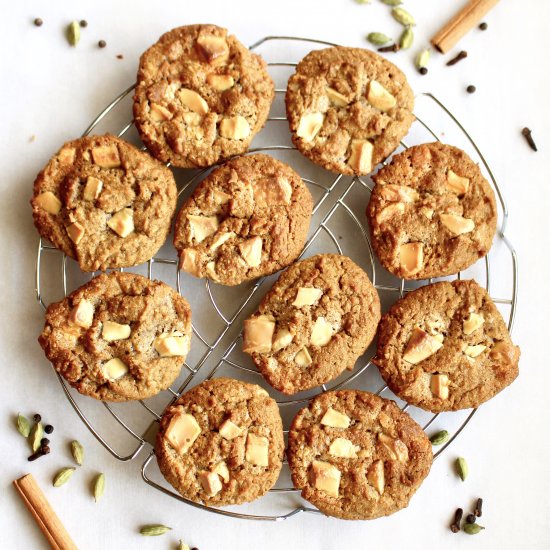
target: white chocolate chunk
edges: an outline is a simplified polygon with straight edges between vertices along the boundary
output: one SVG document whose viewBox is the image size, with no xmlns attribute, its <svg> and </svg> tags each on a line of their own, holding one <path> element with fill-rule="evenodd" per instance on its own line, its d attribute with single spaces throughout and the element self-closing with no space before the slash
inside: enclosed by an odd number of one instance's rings
<svg viewBox="0 0 550 550">
<path fill-rule="evenodd" d="M 321 461 L 313 461 L 312 466 L 312 473 L 313 475 L 315 488 L 324 492 L 333 497 L 338 497 L 339 493 L 339 488 L 341 476 L 341 472 L 333 465 L 327 462 Z"/>
<path fill-rule="evenodd" d="M 360 449 L 360 447 L 355 445 L 349 440 L 345 438 L 336 438 L 331 444 L 329 448 L 329 454 L 336 457 L 345 458 L 357 458 L 357 453 Z"/>
<path fill-rule="evenodd" d="M 243 434 L 243 429 L 231 421 L 232 420 L 226 419 L 220 426 L 218 431 L 221 436 L 227 440 L 231 440 Z"/>
<path fill-rule="evenodd" d="M 449 388 L 450 380 L 446 374 L 433 374 L 431 377 L 430 386 L 432 394 L 442 399 L 447 399 L 449 395 Z"/>
<path fill-rule="evenodd" d="M 339 107 L 343 107 L 348 105 L 349 101 L 345 96 L 334 89 L 327 86 L 326 92 L 329 99 L 333 104 Z"/>
<path fill-rule="evenodd" d="M 307 366 L 311 364 L 312 363 L 312 359 L 308 350 L 305 346 L 295 355 L 294 359 L 295 363 L 299 366 Z"/>
<path fill-rule="evenodd" d="M 388 206 L 384 208 L 377 214 L 376 219 L 377 223 L 381 224 L 385 222 L 403 214 L 405 210 L 405 206 L 402 202 L 398 202 Z"/>
<path fill-rule="evenodd" d="M 129 208 L 124 208 L 116 213 L 107 221 L 107 225 L 116 233 L 121 237 L 124 238 L 126 237 L 134 231 L 133 210 Z"/>
<path fill-rule="evenodd" d="M 430 208 L 425 207 L 421 207 L 420 210 L 421 214 L 425 217 L 430 220 L 433 219 L 434 214 L 434 210 Z"/>
<path fill-rule="evenodd" d="M 483 315 L 472 312 L 467 319 L 463 320 L 463 333 L 467 335 L 471 334 L 481 327 L 484 323 L 484 319 Z"/>
<path fill-rule="evenodd" d="M 89 201 L 96 200 L 99 196 L 103 188 L 103 182 L 97 178 L 93 177 L 94 176 L 89 176 L 85 185 L 83 193 L 83 199 Z"/>
<path fill-rule="evenodd" d="M 212 497 L 216 495 L 222 488 L 222 484 L 220 478 L 218 474 L 214 472 L 203 471 L 198 474 L 199 481 L 202 488 L 208 496 Z"/>
<path fill-rule="evenodd" d="M 229 232 L 225 233 L 220 233 L 213 241 L 209 248 L 210 251 L 213 252 L 219 248 L 221 246 L 227 241 L 235 237 L 237 235 L 233 232 Z"/>
<path fill-rule="evenodd" d="M 313 141 L 321 129 L 323 125 L 325 117 L 323 113 L 305 113 L 300 119 L 296 135 L 301 138 L 306 142 L 310 142 Z"/>
<path fill-rule="evenodd" d="M 179 267 L 184 271 L 198 277 L 200 276 L 200 257 L 198 251 L 194 249 L 190 248 L 186 248 L 181 252 Z"/>
<path fill-rule="evenodd" d="M 290 203 L 292 195 L 292 187 L 289 181 L 284 176 L 280 176 L 276 178 L 267 178 L 256 181 L 253 185 L 254 202 L 261 208 L 270 207 L 281 204 L 289 205 Z"/>
<path fill-rule="evenodd" d="M 378 460 L 373 462 L 369 468 L 367 474 L 367 480 L 378 492 L 381 496 L 383 494 L 385 486 L 385 481 L 384 464 L 382 460 Z"/>
<path fill-rule="evenodd" d="M 83 328 L 88 328 L 92 325 L 93 321 L 94 311 L 94 307 L 92 303 L 86 299 L 82 299 L 71 311 L 69 319 L 72 323 Z"/>
<path fill-rule="evenodd" d="M 462 195 L 468 192 L 469 186 L 469 179 L 465 177 L 462 177 L 456 174 L 453 170 L 449 169 L 446 176 L 446 182 L 447 188 L 459 195 Z"/>
<path fill-rule="evenodd" d="M 419 193 L 414 189 L 408 186 L 402 185 L 391 184 L 387 184 L 382 187 L 380 191 L 380 195 L 384 200 L 393 202 L 397 202 L 412 203 L 419 199 Z"/>
<path fill-rule="evenodd" d="M 243 340 L 243 351 L 246 353 L 267 353 L 271 351 L 271 347 L 273 335 L 275 328 L 275 321 L 266 316 L 262 315 L 257 317 L 253 317 L 244 321 Z"/>
<path fill-rule="evenodd" d="M 34 200 L 35 204 L 40 208 L 50 214 L 54 215 L 58 214 L 61 209 L 62 205 L 61 201 L 55 196 L 55 194 L 49 191 L 47 191 L 38 195 Z"/>
<path fill-rule="evenodd" d="M 382 432 L 380 432 L 378 436 L 379 441 L 386 450 L 392 460 L 397 460 L 401 462 L 406 462 L 408 459 L 408 449 L 406 445 L 399 439 L 393 438 Z"/>
<path fill-rule="evenodd" d="M 207 103 L 198 93 L 193 90 L 186 88 L 182 88 L 178 93 L 178 98 L 182 104 L 193 112 L 203 116 L 209 112 L 209 107 Z"/>
<path fill-rule="evenodd" d="M 216 189 L 215 189 L 213 190 L 212 191 L 212 195 L 213 199 L 216 204 L 221 205 L 225 204 L 231 199 L 231 195 L 220 190 Z"/>
<path fill-rule="evenodd" d="M 333 336 L 334 330 L 331 324 L 323 317 L 318 317 L 315 322 L 312 331 L 310 342 L 313 345 L 320 346 L 324 346 L 328 344 Z"/>
<path fill-rule="evenodd" d="M 73 163 L 75 158 L 76 150 L 73 148 L 64 148 L 59 152 L 58 156 L 59 162 L 64 165 L 68 165 Z"/>
<path fill-rule="evenodd" d="M 368 85 L 367 100 L 371 105 L 383 111 L 387 111 L 395 107 L 397 102 L 394 96 L 376 80 L 371 80 Z"/>
<path fill-rule="evenodd" d="M 475 358 L 477 357 L 487 349 L 488 348 L 484 345 L 480 344 L 479 345 L 475 345 L 471 346 L 469 345 L 464 348 L 464 354 L 468 356 L 468 357 Z"/>
<path fill-rule="evenodd" d="M 222 137 L 230 139 L 240 140 L 248 138 L 251 132 L 251 129 L 247 119 L 242 116 L 238 115 L 230 118 L 225 118 L 220 122 L 219 132 Z"/>
<path fill-rule="evenodd" d="M 372 159 L 374 146 L 370 141 L 357 139 L 351 141 L 351 153 L 347 164 L 356 172 L 362 174 L 367 174 L 372 171 L 373 167 Z"/>
<path fill-rule="evenodd" d="M 207 277 L 211 279 L 212 280 L 217 281 L 218 277 L 216 271 L 216 263 L 215 261 L 211 261 L 206 264 L 206 271 Z"/>
<path fill-rule="evenodd" d="M 129 370 L 126 364 L 119 358 L 113 358 L 105 363 L 103 366 L 105 376 L 110 380 L 117 380 L 126 374 Z"/>
<path fill-rule="evenodd" d="M 473 220 L 468 218 L 453 214 L 440 214 L 439 216 L 442 223 L 449 231 L 455 235 L 459 235 L 463 234 L 468 233 L 474 230 L 475 224 Z"/>
<path fill-rule="evenodd" d="M 257 236 L 246 240 L 239 244 L 239 249 L 244 259 L 249 267 L 258 267 L 261 262 L 261 258 L 263 243 L 261 237 Z"/>
<path fill-rule="evenodd" d="M 294 339 L 294 335 L 287 329 L 282 328 L 278 330 L 273 341 L 272 348 L 272 352 L 277 352 L 289 345 Z"/>
<path fill-rule="evenodd" d="M 101 167 L 106 168 L 115 168 L 120 166 L 121 162 L 118 149 L 115 143 L 110 145 L 100 146 L 92 148 L 92 156 L 94 163 Z"/>
<path fill-rule="evenodd" d="M 322 424 L 330 427 L 341 428 L 348 428 L 350 424 L 351 420 L 348 416 L 330 407 L 325 413 L 320 422 Z"/>
<path fill-rule="evenodd" d="M 268 453 L 269 445 L 269 441 L 267 437 L 260 436 L 250 433 L 247 436 L 245 455 L 246 461 L 254 465 L 265 467 L 269 465 Z"/>
<path fill-rule="evenodd" d="M 180 454 L 186 453 L 193 444 L 201 432 L 200 427 L 195 418 L 190 414 L 178 412 L 171 419 L 168 427 L 165 436 L 173 448 Z"/>
<path fill-rule="evenodd" d="M 234 79 L 231 75 L 227 75 L 209 74 L 206 78 L 207 83 L 214 89 L 221 92 L 229 89 L 234 86 Z"/>
<path fill-rule="evenodd" d="M 199 114 L 191 111 L 187 111 L 182 114 L 182 118 L 185 123 L 186 124 L 191 127 L 195 127 L 199 125 L 203 117 Z"/>
<path fill-rule="evenodd" d="M 313 287 L 299 287 L 296 297 L 292 305 L 296 307 L 310 306 L 317 302 L 323 294 L 323 290 Z"/>
<path fill-rule="evenodd" d="M 188 354 L 190 347 L 190 338 L 188 335 L 184 335 L 178 331 L 174 331 L 170 333 L 164 333 L 155 338 L 153 345 L 154 348 L 161 357 L 168 357 L 185 356 Z"/>
<path fill-rule="evenodd" d="M 217 231 L 219 224 L 218 218 L 215 216 L 208 216 L 192 215 L 188 214 L 187 218 L 189 222 L 191 231 L 191 236 L 198 244 Z"/>
<path fill-rule="evenodd" d="M 66 228 L 69 237 L 73 243 L 78 244 L 82 239 L 85 233 L 84 227 L 78 222 L 74 222 Z"/>
<path fill-rule="evenodd" d="M 101 335 L 103 339 L 110 342 L 115 341 L 128 339 L 131 333 L 131 329 L 130 325 L 126 324 L 121 324 L 111 321 L 105 321 L 102 327 L 102 331 Z"/>
<path fill-rule="evenodd" d="M 444 345 L 438 339 L 419 328 L 415 326 L 404 352 L 403 359 L 412 364 L 417 364 L 429 357 L 438 351 Z"/>
<path fill-rule="evenodd" d="M 412 276 L 422 269 L 424 260 L 423 247 L 423 243 L 417 242 L 411 242 L 400 245 L 398 253 L 399 264 L 405 275 Z"/>
<path fill-rule="evenodd" d="M 228 483 L 230 479 L 230 473 L 228 469 L 227 465 L 225 461 L 220 461 L 212 470 L 212 472 L 217 474 L 222 478 L 225 483 Z"/>
<path fill-rule="evenodd" d="M 155 103 L 151 103 L 150 108 L 151 117 L 154 121 L 159 122 L 169 120 L 173 117 L 172 113 L 165 107 L 159 104 Z"/>
<path fill-rule="evenodd" d="M 215 65 L 219 65 L 226 61 L 229 55 L 229 47 L 224 37 L 209 34 L 205 34 L 198 37 L 196 43 L 200 51 L 209 63 Z"/>
</svg>

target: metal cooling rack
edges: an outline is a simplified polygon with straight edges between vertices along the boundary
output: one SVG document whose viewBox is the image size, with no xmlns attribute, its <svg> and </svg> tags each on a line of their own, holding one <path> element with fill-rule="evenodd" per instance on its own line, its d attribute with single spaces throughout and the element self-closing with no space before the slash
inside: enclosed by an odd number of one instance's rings
<svg viewBox="0 0 550 550">
<path fill-rule="evenodd" d="M 186 390 L 192 381 L 224 374 L 263 383 L 263 379 L 248 359 L 238 355 L 241 323 L 260 297 L 258 291 L 267 279 L 261 279 L 241 293 L 237 307 L 228 315 L 219 304 L 219 288 L 208 281 L 200 281 L 205 297 L 204 307 L 211 305 L 221 328 L 213 338 L 205 335 L 206 324 L 195 321 L 193 328 L 195 336 L 192 348 L 205 348 L 193 362 L 188 358 L 176 383 L 158 397 L 139 402 L 138 411 L 129 402 L 118 406 L 104 402 L 100 404 L 77 393 L 56 373 L 65 396 L 83 422 L 102 445 L 119 461 L 133 460 L 143 449 L 154 444 L 154 438 L 162 412 Z M 261 136 L 275 135 L 273 128 L 285 126 L 286 137 L 249 151 L 293 155 L 295 165 L 301 163 L 316 172 L 311 178 L 303 178 L 315 198 L 311 233 L 301 255 L 319 246 L 326 252 L 327 244 L 336 252 L 343 253 L 347 239 L 360 247 L 362 258 L 383 303 L 389 305 L 406 293 L 418 287 L 420 283 L 401 280 L 389 275 L 377 262 L 370 243 L 364 212 L 373 185 L 369 178 L 332 176 L 325 171 L 304 160 L 289 142 L 284 111 L 281 116 L 271 115 Z M 496 180 L 480 150 L 461 124 L 443 104 L 429 92 L 416 96 L 436 108 L 436 120 L 445 117 L 478 157 L 498 197 L 501 224 L 490 254 L 475 265 L 472 273 L 458 274 L 452 278 L 473 277 L 486 288 L 508 322 L 508 329 L 512 330 L 516 310 L 518 264 L 515 250 L 505 235 L 508 210 Z M 209 507 L 185 499 L 164 481 L 154 460 L 154 450 L 150 449 L 141 469 L 144 481 L 161 492 L 194 507 L 227 516 L 258 520 L 281 521 L 302 512 L 321 513 L 299 499 L 299 491 L 293 488 L 285 461 L 281 478 L 287 478 L 256 503 L 221 509 Z M 436 458 L 449 446 L 470 421 L 477 409 L 456 413 L 432 414 L 408 405 L 395 397 L 383 382 L 371 362 L 374 353 L 372 345 L 352 371 L 315 391 L 291 400 L 279 393 L 278 403 L 284 418 L 289 421 L 293 409 L 303 407 L 312 396 L 322 391 L 337 389 L 354 382 L 354 388 L 363 383 L 363 389 L 394 399 L 420 423 L 424 430 L 437 425 L 437 418 L 447 414 L 445 428 L 452 417 L 456 422 L 450 440 L 435 453 Z M 83 276 L 76 264 L 50 244 L 40 239 L 37 252 L 36 269 L 36 298 L 45 310 L 44 294 L 52 285 L 64 295 L 83 283 L 71 285 L 68 280 L 72 275 Z M 149 278 L 158 278 L 170 283 L 174 273 L 177 290 L 182 293 L 182 287 L 190 284 L 185 274 L 181 279 L 176 258 L 159 254 L 141 267 Z M 299 47 L 335 46 L 330 42 L 294 37 L 268 36 L 251 45 L 251 51 L 276 45 L 285 50 L 284 58 L 300 59 L 307 51 L 300 56 L 295 50 Z M 111 102 L 85 130 L 84 137 L 97 129 L 134 90 L 132 85 Z M 201 180 L 211 169 L 192 172 L 180 170 L 175 173 L 184 180 L 179 189 L 179 197 L 189 193 L 193 184 Z M 435 131 L 415 112 L 417 118 L 406 140 L 414 138 L 415 128 L 424 134 L 415 143 L 440 139 Z M 343 215 L 351 225 L 348 239 L 337 236 L 338 230 L 330 225 Z M 293 71 L 296 62 L 278 61 L 280 53 L 267 64 L 274 70 Z M 497 263 L 497 282 L 505 284 L 504 296 L 491 293 L 494 286 L 491 267 Z M 287 74 L 276 91 L 275 104 L 284 99 Z M 133 124 L 130 120 L 116 134 L 129 139 Z M 119 451 L 122 435 L 131 443 L 129 452 Z M 270 500 L 266 513 L 253 513 L 259 502 L 263 507 Z M 46 257 L 56 257 L 54 265 L 45 266 Z M 262 51 L 264 58 L 271 59 L 270 53 Z M 500 264 L 502 259 L 508 260 L 505 269 Z M 401 142 L 401 148 L 408 148 L 407 142 Z M 116 428 L 120 435 L 112 436 Z"/>
</svg>

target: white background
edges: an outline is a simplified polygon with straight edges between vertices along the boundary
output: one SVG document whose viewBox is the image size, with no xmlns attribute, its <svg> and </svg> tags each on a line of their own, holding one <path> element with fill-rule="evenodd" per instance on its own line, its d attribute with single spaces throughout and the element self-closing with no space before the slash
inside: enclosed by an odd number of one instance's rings
<svg viewBox="0 0 550 550">
<path fill-rule="evenodd" d="M 139 54 L 172 26 L 206 21 L 227 27 L 247 45 L 268 34 L 302 35 L 355 46 L 365 46 L 365 33 L 380 30 L 396 36 L 399 26 L 389 17 L 389 9 L 376 0 L 369 6 L 356 5 L 352 0 L 317 0 L 161 2 L 95 0 L 86 2 L 65 1 L 4 3 L 0 20 L 1 127 L 0 136 L 0 244 L 3 275 L 0 279 L 2 373 L 0 411 L 1 548 L 47 548 L 46 544 L 11 485 L 13 479 L 32 470 L 80 548 L 174 548 L 179 537 L 202 550 L 224 549 L 441 548 L 550 548 L 550 482 L 548 422 L 550 416 L 547 314 L 549 299 L 549 232 L 550 186 L 547 150 L 550 145 L 548 30 L 550 3 L 543 0 L 503 1 L 486 18 L 490 28 L 484 33 L 475 29 L 459 46 L 469 51 L 469 58 L 452 68 L 444 67 L 444 56 L 433 54 L 429 75 L 421 78 L 413 68 L 412 57 L 463 1 L 446 0 L 408 0 L 405 5 L 417 18 L 415 48 L 391 58 L 405 71 L 415 91 L 430 90 L 445 100 L 475 137 L 492 166 L 510 206 L 508 233 L 520 257 L 520 292 L 514 339 L 522 348 L 520 377 L 511 387 L 483 407 L 453 445 L 434 465 L 431 473 L 407 509 L 391 517 L 370 522 L 347 522 L 304 514 L 280 524 L 254 523 L 223 518 L 182 505 L 150 488 L 139 480 L 139 462 L 119 464 L 95 441 L 65 401 L 59 386 L 36 341 L 44 317 L 34 298 L 33 274 L 37 238 L 28 204 L 33 177 L 62 142 L 79 135 L 101 108 L 134 80 Z M 36 409 L 55 424 L 55 449 L 50 456 L 31 464 L 26 462 L 26 446 L 13 427 L 13 417 L 20 410 L 30 414 Z M 478 495 L 485 496 L 484 532 L 474 537 L 451 534 L 447 527 L 456 505 L 466 506 Z M 87 449 L 87 468 L 61 489 L 51 488 L 51 477 L 57 468 L 70 462 L 65 443 L 76 436 Z M 67 46 L 62 30 L 70 20 L 83 18 L 90 22 L 77 49 Z M 107 491 L 99 505 L 89 497 L 88 483 L 98 470 L 107 473 Z M 136 533 L 140 524 L 160 522 L 175 528 L 168 536 L 145 539 Z M 472 474 L 464 484 L 454 475 L 450 464 L 458 454 L 469 459 Z M 526 125 L 532 127 L 540 152 L 528 149 L 519 131 Z M 31 22 L 36 15 L 44 18 L 44 26 L 36 29 Z M 470 82 L 479 88 L 473 96 L 463 91 Z M 101 37 L 109 43 L 104 51 L 94 46 Z"/>
</svg>

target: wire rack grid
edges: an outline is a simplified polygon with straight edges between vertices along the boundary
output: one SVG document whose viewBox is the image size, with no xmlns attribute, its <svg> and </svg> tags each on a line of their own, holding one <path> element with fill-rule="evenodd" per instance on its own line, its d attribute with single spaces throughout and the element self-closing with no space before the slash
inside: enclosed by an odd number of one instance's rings
<svg viewBox="0 0 550 550">
<path fill-rule="evenodd" d="M 241 320 L 259 298 L 258 291 L 269 278 L 263 278 L 239 293 L 240 300 L 229 315 L 220 304 L 220 289 L 207 280 L 203 281 L 204 303 L 209 303 L 221 327 L 213 337 L 203 334 L 209 319 L 200 326 L 195 320 L 192 331 L 203 351 L 192 361 L 188 358 L 174 387 L 163 392 L 159 399 L 138 402 L 141 409 L 140 421 L 137 426 L 132 425 L 137 410 L 127 411 L 110 403 L 102 402 L 105 417 L 98 423 L 93 419 L 101 408 L 96 402 L 92 415 L 84 409 L 92 400 L 84 400 L 56 373 L 65 396 L 83 422 L 100 443 L 119 461 L 133 460 L 146 446 L 154 444 L 154 438 L 162 412 L 186 390 L 192 381 L 201 379 L 204 370 L 208 379 L 229 370 L 232 375 L 262 383 L 262 377 L 238 352 Z M 371 246 L 368 231 L 362 219 L 373 183 L 359 177 L 348 178 L 338 175 L 327 180 L 327 172 L 313 166 L 316 171 L 312 177 L 302 177 L 315 197 L 312 230 L 301 256 L 317 247 L 325 251 L 328 244 L 335 252 L 343 254 L 346 240 L 354 240 L 381 299 L 389 305 L 420 284 L 389 276 L 378 264 Z M 507 309 L 508 329 L 512 330 L 517 300 L 518 278 L 518 264 L 515 250 L 505 235 L 508 212 L 505 201 L 490 167 L 472 138 L 450 111 L 433 94 L 425 93 L 417 97 L 425 99 L 450 121 L 477 155 L 495 190 L 501 211 L 497 251 L 500 256 L 508 256 L 508 265 L 505 277 L 499 268 L 499 280 L 506 279 L 508 296 L 500 297 L 492 294 L 491 268 L 493 252 L 478 262 L 474 276 L 481 285 L 480 278 L 498 306 Z M 192 506 L 227 516 L 257 520 L 280 521 L 302 512 L 319 513 L 317 509 L 308 506 L 294 493 L 299 493 L 289 481 L 288 470 L 284 480 L 269 492 L 273 497 L 283 497 L 282 511 L 261 514 L 209 507 L 185 499 L 164 481 L 155 466 L 154 449 L 150 449 L 141 470 L 144 481 L 161 492 Z M 417 419 L 425 431 L 434 424 L 440 414 L 429 414 L 398 400 L 382 381 L 371 361 L 374 354 L 372 345 L 352 371 L 341 376 L 331 384 L 324 385 L 316 392 L 290 399 L 280 394 L 277 401 L 283 413 L 288 410 L 287 418 L 319 391 L 338 389 L 353 382 L 376 394 L 392 398 L 412 415 L 419 414 Z M 61 267 L 61 293 L 66 296 L 69 291 L 69 274 L 79 268 L 52 245 L 39 239 L 35 275 L 37 300 L 45 310 L 44 280 L 59 284 L 59 267 Z M 180 277 L 177 259 L 160 253 L 141 267 L 148 277 L 166 279 L 166 271 L 175 278 L 176 289 L 187 297 L 189 281 Z M 284 55 L 299 59 L 293 47 L 297 44 L 313 47 L 336 45 L 328 42 L 298 37 L 268 36 L 251 45 L 251 51 L 274 43 L 287 49 Z M 273 143 L 251 149 L 249 153 L 260 152 L 293 155 L 295 163 L 306 162 L 297 153 L 286 135 Z M 133 84 L 111 102 L 85 130 L 84 137 L 94 131 L 134 90 Z M 466 426 L 478 409 L 467 410 L 457 422 L 449 441 L 434 454 L 436 458 L 448 447 Z M 179 197 L 193 190 L 193 184 L 203 179 L 210 169 L 184 173 L 184 181 L 179 187 Z M 113 425 L 119 427 L 132 444 L 128 453 L 116 449 L 121 437 L 103 434 L 112 431 Z M 416 113 L 416 124 L 429 140 L 440 140 L 435 131 Z M 292 71 L 296 65 L 295 61 L 268 61 L 269 68 Z M 280 115 L 271 113 L 267 123 L 270 129 L 275 125 L 286 128 L 286 117 L 282 111 Z M 338 218 L 347 217 L 351 237 L 337 235 Z M 55 255 L 60 262 L 50 269 L 46 278 L 44 264 L 46 255 Z M 132 119 L 116 133 L 127 138 L 133 126 Z M 276 99 L 282 100 L 286 91 L 284 78 L 282 87 L 276 87 Z M 277 134 L 265 130 L 260 135 Z M 408 148 L 403 140 L 400 147 Z M 357 192 L 363 195 L 358 201 Z M 98 424 L 106 426 L 102 431 Z"/>
</svg>

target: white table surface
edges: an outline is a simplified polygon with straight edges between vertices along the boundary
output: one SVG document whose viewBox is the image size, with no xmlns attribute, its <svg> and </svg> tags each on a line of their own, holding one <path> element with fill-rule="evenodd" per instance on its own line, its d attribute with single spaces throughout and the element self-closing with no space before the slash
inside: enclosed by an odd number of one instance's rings
<svg viewBox="0 0 550 550">
<path fill-rule="evenodd" d="M 520 253 L 520 291 L 514 339 L 522 348 L 520 377 L 512 386 L 482 408 L 447 452 L 436 463 L 408 509 L 391 517 L 371 522 L 347 522 L 304 514 L 280 524 L 256 523 L 223 518 L 180 504 L 145 485 L 139 478 L 140 461 L 119 464 L 95 441 L 66 402 L 57 381 L 36 342 L 44 317 L 34 298 L 33 274 L 37 237 L 28 203 L 33 177 L 63 141 L 79 135 L 100 109 L 134 80 L 139 54 L 166 30 L 183 23 L 210 22 L 226 26 L 247 45 L 268 34 L 303 35 L 355 46 L 365 46 L 364 34 L 378 29 L 396 35 L 399 27 L 389 16 L 389 9 L 376 0 L 369 6 L 358 5 L 352 0 L 146 2 L 139 0 L 78 2 L 61 0 L 55 2 L 23 1 L 4 3 L 0 26 L 2 88 L 0 106 L 0 166 L 1 257 L 5 265 L 0 283 L 2 334 L 1 466 L 0 539 L 1 548 L 44 548 L 48 547 L 11 485 L 12 480 L 29 471 L 34 474 L 80 548 L 175 548 L 179 537 L 202 550 L 300 548 L 304 549 L 363 548 L 549 548 L 550 482 L 548 420 L 550 413 L 547 321 L 548 295 L 550 186 L 546 148 L 550 145 L 548 30 L 550 3 L 541 0 L 503 1 L 486 18 L 490 28 L 484 33 L 475 29 L 458 47 L 469 50 L 469 58 L 451 69 L 444 66 L 446 58 L 434 53 L 428 77 L 419 77 L 412 65 L 412 57 L 462 2 L 450 0 L 407 0 L 406 5 L 418 20 L 414 49 L 390 57 L 405 71 L 415 91 L 430 90 L 444 99 L 474 136 L 490 162 L 509 204 L 510 216 L 507 233 Z M 51 456 L 27 464 L 25 443 L 13 427 L 13 417 L 20 410 L 30 414 L 36 409 L 56 425 Z M 466 506 L 478 495 L 485 497 L 484 532 L 474 537 L 451 534 L 447 526 L 456 505 Z M 51 487 L 52 473 L 71 461 L 65 444 L 76 436 L 87 449 L 87 467 L 61 490 Z M 61 30 L 70 20 L 83 18 L 90 22 L 77 49 L 68 46 Z M 88 484 L 96 471 L 106 472 L 108 490 L 98 505 L 89 496 Z M 137 533 L 138 525 L 160 522 L 175 528 L 163 537 L 145 539 Z M 452 473 L 451 462 L 459 455 L 467 457 L 472 470 L 465 484 Z M 537 154 L 528 149 L 519 130 L 528 124 L 540 147 Z M 463 91 L 470 82 L 479 88 L 473 96 Z M 31 25 L 37 15 L 45 20 L 41 29 Z M 109 44 L 104 51 L 94 46 L 103 37 Z"/>
</svg>

